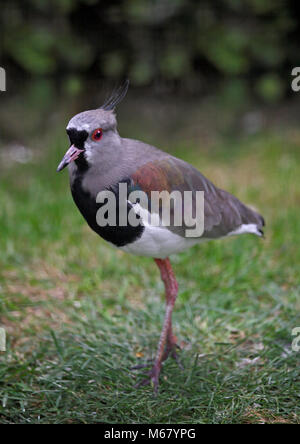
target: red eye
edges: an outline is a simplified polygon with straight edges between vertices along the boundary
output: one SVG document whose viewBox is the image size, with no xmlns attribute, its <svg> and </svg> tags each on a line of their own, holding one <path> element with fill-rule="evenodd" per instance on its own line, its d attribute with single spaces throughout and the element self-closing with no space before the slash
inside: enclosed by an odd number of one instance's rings
<svg viewBox="0 0 300 444">
<path fill-rule="evenodd" d="M 103 135 L 103 131 L 102 128 L 99 128 L 95 130 L 92 135 L 92 139 L 97 142 L 100 141 Z"/>
</svg>

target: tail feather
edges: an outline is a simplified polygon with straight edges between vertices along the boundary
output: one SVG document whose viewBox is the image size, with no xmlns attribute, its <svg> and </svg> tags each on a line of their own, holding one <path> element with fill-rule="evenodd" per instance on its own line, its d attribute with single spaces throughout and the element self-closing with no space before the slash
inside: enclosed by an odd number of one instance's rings
<svg viewBox="0 0 300 444">
<path fill-rule="evenodd" d="M 264 235 L 263 227 L 265 227 L 265 218 L 254 209 L 250 207 L 243 204 L 244 210 L 242 213 L 242 220 L 244 225 L 250 225 L 254 224 L 256 227 L 258 233 L 263 237 Z"/>
</svg>

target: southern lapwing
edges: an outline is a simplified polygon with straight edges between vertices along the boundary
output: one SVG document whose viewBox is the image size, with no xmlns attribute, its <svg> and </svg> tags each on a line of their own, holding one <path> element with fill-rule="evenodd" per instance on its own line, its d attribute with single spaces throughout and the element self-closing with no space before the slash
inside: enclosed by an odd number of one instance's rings
<svg viewBox="0 0 300 444">
<path fill-rule="evenodd" d="M 154 147 L 139 141 L 123 138 L 118 134 L 115 108 L 126 95 L 129 83 L 127 80 L 100 108 L 79 113 L 70 120 L 66 129 L 71 145 L 58 167 L 57 172 L 68 166 L 71 191 L 75 203 L 90 227 L 100 236 L 112 245 L 128 253 L 154 258 L 159 270 L 165 287 L 166 299 L 166 311 L 162 330 L 154 363 L 146 378 L 139 385 L 153 384 L 156 393 L 162 364 L 169 355 L 176 359 L 176 339 L 172 329 L 172 313 L 178 291 L 178 285 L 168 257 L 205 240 L 210 240 L 247 233 L 263 236 L 264 220 L 262 216 L 239 201 L 236 197 L 218 188 L 191 165 Z M 193 216 L 197 215 L 197 205 L 196 192 L 202 192 L 202 207 L 204 211 L 200 212 L 199 220 L 202 216 L 203 226 L 199 235 L 188 236 L 187 223 L 175 223 L 174 210 L 177 205 L 172 205 L 170 212 L 171 216 L 169 225 L 162 222 L 162 206 L 155 210 L 148 204 L 130 198 L 132 191 L 142 191 L 151 200 L 152 192 L 177 192 L 177 198 L 183 198 L 178 208 L 192 208 Z M 99 222 L 99 212 L 109 200 L 98 198 L 102 191 L 115 197 L 115 217 L 107 224 Z M 126 223 L 119 216 L 124 208 L 127 217 L 133 210 L 138 223 L 130 223 L 128 218 Z M 126 194 L 121 198 L 120 185 L 126 185 Z M 190 204 L 185 204 L 186 192 L 191 192 Z M 105 213 L 107 217 L 109 208 Z"/>
</svg>

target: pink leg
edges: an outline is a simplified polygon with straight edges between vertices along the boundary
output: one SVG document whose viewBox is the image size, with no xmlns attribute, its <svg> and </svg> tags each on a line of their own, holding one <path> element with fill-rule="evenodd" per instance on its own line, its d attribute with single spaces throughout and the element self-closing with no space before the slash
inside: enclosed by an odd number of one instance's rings
<svg viewBox="0 0 300 444">
<path fill-rule="evenodd" d="M 168 258 L 164 260 L 158 259 L 154 259 L 161 272 L 161 277 L 163 281 L 165 286 L 166 300 L 166 313 L 164 325 L 167 329 L 167 333 L 166 338 L 164 345 L 166 345 L 166 350 L 163 355 L 162 360 L 166 359 L 170 353 L 173 353 L 174 349 L 177 345 L 177 337 L 173 334 L 172 325 L 172 313 L 177 296 L 178 292 L 178 285 L 169 259 Z M 168 310 L 170 310 L 170 315 L 168 319 L 167 318 Z M 158 355 L 160 351 L 160 344 L 159 342 Z M 161 337 L 162 338 L 164 332 L 164 328 Z M 166 325 L 166 320 L 168 323 Z"/>
<path fill-rule="evenodd" d="M 165 286 L 166 296 L 166 311 L 162 330 L 159 342 L 156 356 L 154 364 L 149 374 L 149 378 L 142 381 L 138 386 L 153 382 L 155 393 L 158 389 L 158 385 L 162 362 L 167 358 L 170 353 L 176 359 L 176 354 L 174 350 L 176 346 L 176 338 L 173 334 L 172 327 L 172 314 L 178 291 L 178 284 L 171 266 L 169 259 L 154 259 L 160 270 L 161 276 Z"/>
</svg>

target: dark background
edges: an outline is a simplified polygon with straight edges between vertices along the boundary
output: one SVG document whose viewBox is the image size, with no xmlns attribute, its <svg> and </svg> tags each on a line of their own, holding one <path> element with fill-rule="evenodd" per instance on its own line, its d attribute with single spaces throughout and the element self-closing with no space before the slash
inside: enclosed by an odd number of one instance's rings
<svg viewBox="0 0 300 444">
<path fill-rule="evenodd" d="M 86 87 L 86 82 L 118 81 L 124 77 L 129 77 L 134 87 L 149 87 L 152 91 L 161 92 L 205 95 L 218 92 L 236 101 L 243 101 L 251 96 L 266 102 L 277 102 L 290 95 L 289 81 L 291 67 L 298 65 L 300 32 L 299 7 L 298 1 L 268 0 L 206 0 L 112 0 L 108 2 L 93 0 L 24 0 L 1 0 L 1 65 L 7 69 L 9 91 L 15 91 L 34 81 L 32 94 L 42 91 L 45 99 L 53 93 L 52 89 L 75 95 Z"/>
<path fill-rule="evenodd" d="M 7 143 L 13 140 L 25 143 L 41 140 L 39 128 L 43 127 L 43 134 L 54 131 L 63 122 L 63 127 L 71 115 L 85 109 L 100 106 L 111 90 L 125 78 L 129 78 L 131 83 L 130 93 L 125 103 L 126 115 L 122 120 L 129 136 L 144 137 L 149 133 L 151 142 L 161 141 L 164 137 L 169 141 L 181 137 L 177 131 L 185 126 L 185 138 L 208 138 L 219 132 L 223 135 L 256 132 L 269 126 L 297 124 L 298 96 L 291 88 L 292 68 L 299 65 L 299 44 L 300 36 L 299 5 L 296 1 L 270 0 L 217 0 L 213 1 L 177 0 L 113 0 L 108 2 L 92 0 L 2 0 L 0 16 L 1 49 L 0 64 L 7 71 L 7 93 L 1 93 L 0 124 L 0 141 Z M 136 124 L 137 113 L 140 118 L 140 132 Z M 152 134 L 160 133 L 157 139 Z"/>
</svg>

